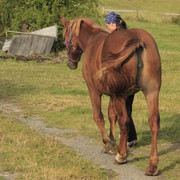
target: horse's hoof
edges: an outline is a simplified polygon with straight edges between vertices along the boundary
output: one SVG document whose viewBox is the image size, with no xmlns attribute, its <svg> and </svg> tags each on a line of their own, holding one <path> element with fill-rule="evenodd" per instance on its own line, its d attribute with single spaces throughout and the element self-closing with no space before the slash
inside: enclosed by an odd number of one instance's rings
<svg viewBox="0 0 180 180">
<path fill-rule="evenodd" d="M 106 144 L 105 144 L 103 152 L 111 155 L 115 155 L 116 154 L 118 150 L 118 146 L 117 146 L 116 142 L 112 141 L 110 141 Z"/>
<path fill-rule="evenodd" d="M 146 170 L 145 175 L 150 176 L 154 176 L 158 175 L 158 171 L 157 166 L 149 166 Z"/>
<path fill-rule="evenodd" d="M 113 163 L 118 164 L 123 164 L 127 163 L 127 157 L 125 157 L 121 156 L 118 152 L 115 157 L 115 162 Z"/>
</svg>

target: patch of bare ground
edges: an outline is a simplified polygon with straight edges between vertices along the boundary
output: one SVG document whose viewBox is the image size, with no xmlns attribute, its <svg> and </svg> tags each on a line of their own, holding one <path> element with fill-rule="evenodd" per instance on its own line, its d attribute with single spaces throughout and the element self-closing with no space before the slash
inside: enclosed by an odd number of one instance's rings
<svg viewBox="0 0 180 180">
<path fill-rule="evenodd" d="M 10 174 L 6 172 L 2 172 L 0 168 L 0 177 L 4 179 L 5 180 L 15 180 L 17 175 L 18 174 Z"/>
<path fill-rule="evenodd" d="M 10 59 L 14 59 L 18 61 L 34 61 L 39 62 L 52 61 L 52 63 L 62 63 L 66 57 L 67 56 L 63 53 L 55 55 L 38 55 L 36 54 L 24 56 L 25 55 L 10 55 L 8 54 L 0 55 L 0 58 L 4 60 Z"/>
</svg>

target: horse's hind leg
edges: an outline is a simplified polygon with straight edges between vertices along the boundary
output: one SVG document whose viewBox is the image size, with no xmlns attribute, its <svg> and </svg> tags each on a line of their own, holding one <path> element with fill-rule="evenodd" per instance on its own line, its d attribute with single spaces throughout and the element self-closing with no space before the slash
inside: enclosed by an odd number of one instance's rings
<svg viewBox="0 0 180 180">
<path fill-rule="evenodd" d="M 145 95 L 148 107 L 149 115 L 149 124 L 151 132 L 151 148 L 150 159 L 150 163 L 146 170 L 146 175 L 150 175 L 152 176 L 157 175 L 158 172 L 157 167 L 158 161 L 157 144 L 157 137 L 160 127 L 160 119 L 158 107 L 158 102 L 159 90 L 154 90 L 156 91 L 145 93 L 144 93 Z"/>
</svg>

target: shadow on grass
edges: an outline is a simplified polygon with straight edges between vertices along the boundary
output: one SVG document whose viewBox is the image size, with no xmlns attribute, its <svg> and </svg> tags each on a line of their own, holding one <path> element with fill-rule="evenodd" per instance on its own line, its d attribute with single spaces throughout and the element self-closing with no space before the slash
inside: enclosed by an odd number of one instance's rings
<svg viewBox="0 0 180 180">
<path fill-rule="evenodd" d="M 180 114 L 176 113 L 178 114 L 171 115 L 173 116 L 167 115 L 162 115 L 160 125 L 160 131 L 158 135 L 158 140 L 161 140 L 165 142 L 174 143 L 180 143 L 180 123 L 179 118 L 180 120 Z M 151 138 L 150 127 L 149 130 L 142 131 L 139 133 L 142 138 L 140 140 L 138 144 L 139 147 L 142 146 L 150 145 L 151 143 Z"/>
<path fill-rule="evenodd" d="M 38 91 L 35 86 L 33 86 L 29 84 L 24 83 L 20 83 L 18 84 L 8 80 L 3 80 L 5 81 L 0 81 L 1 87 L 0 92 L 0 96 L 5 98 L 11 96 L 19 96 L 23 94 L 29 94 L 33 92 L 34 94 L 37 90 L 38 93 Z"/>
<path fill-rule="evenodd" d="M 0 97 L 4 97 L 5 98 L 11 96 L 20 96 L 25 94 L 29 94 L 33 95 L 34 94 L 38 94 L 42 91 L 44 91 L 53 95 L 79 95 L 79 94 L 83 96 L 84 95 L 88 95 L 88 93 L 86 89 L 85 90 L 73 89 L 65 89 L 60 86 L 56 85 L 53 85 L 49 87 L 48 86 L 44 88 L 43 86 L 42 88 L 40 84 L 34 85 L 33 82 L 13 82 L 10 80 L 0 80 L 1 87 L 0 90 Z"/>
<path fill-rule="evenodd" d="M 175 166 L 177 166 L 177 164 L 180 164 L 180 160 L 176 160 L 174 161 L 173 161 L 162 169 L 158 170 L 161 172 L 159 172 L 160 174 L 166 171 L 168 171 L 174 169 Z"/>
<path fill-rule="evenodd" d="M 167 114 L 163 114 L 161 120 L 161 128 L 158 137 L 158 141 L 160 141 L 159 145 L 160 147 L 159 148 L 160 150 L 158 152 L 159 157 L 166 155 L 167 155 L 166 158 L 165 162 L 166 162 L 165 166 L 161 169 L 160 170 L 159 174 L 163 173 L 163 172 L 171 170 L 175 168 L 175 166 L 179 165 L 180 164 L 180 160 L 174 157 L 178 156 L 178 158 L 180 154 L 178 150 L 180 149 L 180 123 L 179 118 L 180 120 L 180 113 L 179 115 L 178 113 L 173 115 Z M 138 143 L 138 147 L 145 146 L 149 146 L 149 152 L 150 154 L 151 143 L 151 139 L 150 130 L 144 130 L 146 131 L 142 131 L 138 134 L 143 138 L 140 139 Z M 144 160 L 149 159 L 149 155 L 144 155 L 146 156 L 141 156 L 135 157 L 132 161 L 131 159 L 132 162 Z M 169 158 L 168 160 L 167 162 L 167 158 Z M 172 154 L 173 152 L 173 156 Z"/>
</svg>

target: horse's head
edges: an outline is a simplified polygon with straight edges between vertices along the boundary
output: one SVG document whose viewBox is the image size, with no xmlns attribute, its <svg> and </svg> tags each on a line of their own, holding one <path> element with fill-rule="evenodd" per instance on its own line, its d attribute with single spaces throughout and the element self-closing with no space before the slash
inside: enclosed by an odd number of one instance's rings
<svg viewBox="0 0 180 180">
<path fill-rule="evenodd" d="M 80 46 L 80 44 L 75 32 L 73 31 L 75 30 L 74 27 L 74 23 L 69 23 L 63 16 L 61 20 L 61 21 L 63 25 L 65 28 L 64 32 L 65 44 L 67 52 L 67 62 L 66 62 L 69 68 L 72 69 L 76 69 L 78 67 L 78 63 L 83 52 Z"/>
</svg>

